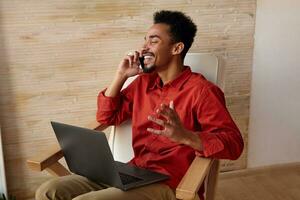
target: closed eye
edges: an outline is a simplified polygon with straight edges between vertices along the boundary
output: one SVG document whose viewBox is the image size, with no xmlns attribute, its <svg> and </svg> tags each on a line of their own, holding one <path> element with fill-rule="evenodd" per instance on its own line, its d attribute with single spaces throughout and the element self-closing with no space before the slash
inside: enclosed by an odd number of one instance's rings
<svg viewBox="0 0 300 200">
<path fill-rule="evenodd" d="M 151 41 L 150 43 L 154 44 L 152 43 L 158 43 L 160 41 Z"/>
</svg>

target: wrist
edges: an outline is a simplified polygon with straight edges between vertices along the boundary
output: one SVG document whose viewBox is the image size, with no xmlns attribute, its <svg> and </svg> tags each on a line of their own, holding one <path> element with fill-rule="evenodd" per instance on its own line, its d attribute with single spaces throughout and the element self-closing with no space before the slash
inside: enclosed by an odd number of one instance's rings
<svg viewBox="0 0 300 200">
<path fill-rule="evenodd" d="M 120 74 L 116 73 L 112 82 L 105 92 L 105 96 L 110 97 L 114 97 L 118 95 L 123 85 L 127 79 L 127 77 Z"/>
<path fill-rule="evenodd" d="M 124 82 L 129 78 L 125 75 L 125 74 L 121 72 L 117 72 L 115 75 L 115 80 L 125 81 Z"/>
<path fill-rule="evenodd" d="M 200 138 L 197 133 L 195 133 L 191 131 L 186 130 L 186 134 L 183 134 L 186 136 L 183 141 L 183 144 L 191 147 L 195 149 L 196 150 L 197 150 L 201 151 L 202 149 L 202 144 Z"/>
</svg>

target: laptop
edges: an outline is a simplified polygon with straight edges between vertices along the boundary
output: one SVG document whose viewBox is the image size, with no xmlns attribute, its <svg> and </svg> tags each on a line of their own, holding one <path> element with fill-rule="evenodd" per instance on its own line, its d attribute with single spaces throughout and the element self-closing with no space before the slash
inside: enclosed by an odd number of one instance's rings
<svg viewBox="0 0 300 200">
<path fill-rule="evenodd" d="M 163 174 L 140 168 L 133 165 L 115 161 L 111 152 L 108 142 L 104 133 L 97 131 L 65 124 L 56 122 L 50 122 L 63 152 L 67 164 L 71 172 L 83 176 L 100 185 L 111 186 L 118 188 L 125 191 L 134 188 L 165 180 L 169 178 L 168 176 Z"/>
</svg>

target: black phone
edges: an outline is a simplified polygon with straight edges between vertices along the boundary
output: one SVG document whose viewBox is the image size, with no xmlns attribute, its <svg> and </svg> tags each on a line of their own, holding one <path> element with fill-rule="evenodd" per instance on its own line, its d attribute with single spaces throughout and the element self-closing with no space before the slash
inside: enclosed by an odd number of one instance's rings
<svg viewBox="0 0 300 200">
<path fill-rule="evenodd" d="M 143 69 L 144 72 L 145 68 L 144 61 L 144 56 L 140 56 L 142 57 L 139 57 L 140 64 L 142 69 Z"/>
<path fill-rule="evenodd" d="M 145 67 L 144 60 L 145 59 L 144 56 L 140 56 L 142 57 L 139 57 L 140 64 L 142 69 L 144 73 L 152 73 L 153 72 L 155 68 L 153 67 Z"/>
</svg>

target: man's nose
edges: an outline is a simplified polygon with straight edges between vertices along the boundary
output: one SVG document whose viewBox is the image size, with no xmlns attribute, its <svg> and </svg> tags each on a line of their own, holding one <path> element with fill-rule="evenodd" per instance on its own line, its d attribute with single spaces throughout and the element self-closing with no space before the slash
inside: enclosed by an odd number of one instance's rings
<svg viewBox="0 0 300 200">
<path fill-rule="evenodd" d="M 147 45 L 144 44 L 141 48 L 139 52 L 140 54 L 141 55 L 142 55 L 147 52 L 148 52 L 149 49 Z"/>
<path fill-rule="evenodd" d="M 144 40 L 144 42 L 142 46 L 142 49 L 147 49 L 145 50 L 149 49 L 149 43 L 150 45 L 149 40 Z"/>
</svg>

